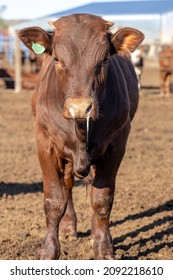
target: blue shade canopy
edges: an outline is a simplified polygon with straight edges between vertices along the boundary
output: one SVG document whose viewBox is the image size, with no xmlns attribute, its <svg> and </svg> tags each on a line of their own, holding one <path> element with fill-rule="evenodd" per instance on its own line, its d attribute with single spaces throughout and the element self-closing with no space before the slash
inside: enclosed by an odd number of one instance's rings
<svg viewBox="0 0 173 280">
<path fill-rule="evenodd" d="M 48 22 L 56 20 L 62 16 L 77 13 L 89 13 L 98 15 L 104 18 L 115 22 L 115 27 L 121 27 L 128 26 L 136 28 L 142 31 L 145 35 L 145 42 L 157 41 L 161 39 L 164 42 L 171 42 L 173 35 L 173 0 L 128 0 L 122 1 L 118 1 L 110 2 L 97 2 L 91 3 L 67 10 L 61 12 L 57 12 L 34 20 L 28 21 L 18 25 L 13 26 L 13 31 L 18 30 L 26 27 L 33 26 L 38 26 L 42 28 L 47 31 L 52 31 L 52 27 L 48 25 Z"/>
<path fill-rule="evenodd" d="M 54 13 L 47 16 L 52 17 L 58 17 L 56 18 L 70 14 L 79 13 L 90 13 L 100 15 L 121 15 L 148 14 L 155 14 L 160 15 L 164 13 L 166 13 L 170 11 L 173 11 L 173 0 L 162 0 L 142 1 L 138 0 L 140 1 L 127 1 L 105 2 L 96 2 L 88 4 L 71 9 L 60 12 Z"/>
</svg>

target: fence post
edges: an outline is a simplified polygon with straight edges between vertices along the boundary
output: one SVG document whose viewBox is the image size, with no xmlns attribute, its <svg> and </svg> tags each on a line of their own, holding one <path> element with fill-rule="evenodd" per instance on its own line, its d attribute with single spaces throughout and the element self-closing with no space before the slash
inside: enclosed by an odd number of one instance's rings
<svg viewBox="0 0 173 280">
<path fill-rule="evenodd" d="M 20 41 L 17 34 L 17 32 L 16 30 L 15 37 L 15 48 L 14 53 L 15 59 L 14 63 L 15 63 L 15 92 L 18 93 L 21 91 L 22 87 L 22 78 L 21 71 L 22 73 L 21 58 Z"/>
</svg>

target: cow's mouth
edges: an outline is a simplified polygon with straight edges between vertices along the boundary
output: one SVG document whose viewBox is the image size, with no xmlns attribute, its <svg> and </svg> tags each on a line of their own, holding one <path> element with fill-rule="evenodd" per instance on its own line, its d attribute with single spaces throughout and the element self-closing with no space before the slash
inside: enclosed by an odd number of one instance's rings
<svg viewBox="0 0 173 280">
<path fill-rule="evenodd" d="M 79 151 L 78 149 L 78 152 L 75 156 L 73 163 L 73 170 L 74 174 L 77 178 L 82 179 L 84 178 L 89 174 L 91 162 L 86 151 L 87 150 L 81 150 Z"/>
<path fill-rule="evenodd" d="M 84 169 L 80 168 L 82 169 L 78 168 L 79 169 L 74 168 L 74 175 L 79 179 L 83 179 L 87 176 L 88 176 L 90 170 L 90 166 L 89 165 Z"/>
<path fill-rule="evenodd" d="M 79 129 L 81 129 L 86 130 L 87 128 L 87 124 L 86 119 L 82 118 L 84 119 L 77 119 L 75 120 L 77 125 L 78 125 Z"/>
</svg>

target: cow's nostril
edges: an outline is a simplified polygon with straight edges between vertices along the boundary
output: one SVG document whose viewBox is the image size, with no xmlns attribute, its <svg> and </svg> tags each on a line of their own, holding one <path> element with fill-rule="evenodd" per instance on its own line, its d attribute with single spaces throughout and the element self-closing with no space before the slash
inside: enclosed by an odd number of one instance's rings
<svg viewBox="0 0 173 280">
<path fill-rule="evenodd" d="M 87 117 L 89 115 L 90 115 L 92 108 L 92 103 L 87 107 L 86 112 Z"/>
<path fill-rule="evenodd" d="M 72 106 L 70 106 L 69 111 L 72 117 L 75 118 L 75 114 L 74 110 Z"/>
</svg>

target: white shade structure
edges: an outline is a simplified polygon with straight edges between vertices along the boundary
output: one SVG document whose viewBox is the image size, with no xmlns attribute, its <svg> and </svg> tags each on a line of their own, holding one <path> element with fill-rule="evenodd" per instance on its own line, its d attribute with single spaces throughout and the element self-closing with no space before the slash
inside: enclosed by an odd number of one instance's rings
<svg viewBox="0 0 173 280">
<path fill-rule="evenodd" d="M 173 0 L 127 0 L 125 1 L 117 1 L 111 2 L 107 1 L 103 2 L 97 2 L 91 3 L 61 12 L 56 12 L 53 14 L 46 16 L 42 18 L 24 22 L 20 24 L 11 27 L 9 32 L 16 37 L 15 49 L 15 64 L 16 78 L 15 82 L 16 86 L 16 92 L 21 91 L 21 83 L 20 74 L 21 70 L 20 61 L 20 44 L 17 35 L 18 30 L 27 27 L 34 26 L 38 26 L 42 28 L 47 31 L 51 31 L 52 29 L 47 22 L 56 20 L 60 17 L 75 13 L 90 13 L 98 15 L 103 17 L 104 19 L 115 22 L 115 27 L 126 26 L 137 28 L 142 31 L 145 35 L 145 43 L 150 44 L 155 42 L 159 42 L 163 44 L 169 44 L 173 42 L 173 28 L 170 26 L 173 26 Z"/>
</svg>

